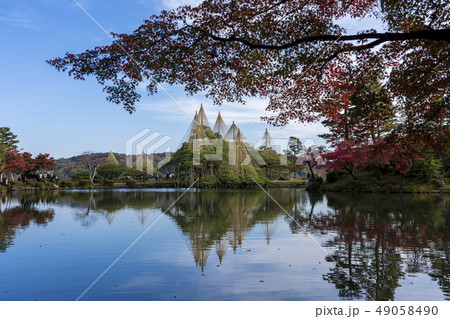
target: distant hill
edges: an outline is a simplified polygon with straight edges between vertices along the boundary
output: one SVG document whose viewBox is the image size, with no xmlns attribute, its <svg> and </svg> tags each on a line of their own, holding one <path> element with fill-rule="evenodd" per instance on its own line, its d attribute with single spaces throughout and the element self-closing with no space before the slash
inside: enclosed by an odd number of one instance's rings
<svg viewBox="0 0 450 319">
<path fill-rule="evenodd" d="M 81 171 L 85 171 L 86 169 L 82 162 L 88 156 L 90 156 L 93 163 L 96 164 L 103 165 L 107 163 L 109 152 L 104 153 L 92 153 L 88 155 L 81 155 L 75 156 L 68 158 L 63 158 L 57 159 L 57 164 L 55 170 L 55 174 L 61 179 L 70 179 L 73 174 Z M 153 153 L 154 162 L 154 166 L 156 169 L 158 162 L 166 157 L 166 153 Z M 126 154 L 117 153 L 113 153 L 115 157 L 121 165 L 126 166 Z M 133 156 L 133 163 L 137 162 L 136 161 L 135 156 Z M 167 171 L 163 168 L 160 171 L 164 173 Z M 172 155 L 174 153 L 169 153 Z"/>
</svg>

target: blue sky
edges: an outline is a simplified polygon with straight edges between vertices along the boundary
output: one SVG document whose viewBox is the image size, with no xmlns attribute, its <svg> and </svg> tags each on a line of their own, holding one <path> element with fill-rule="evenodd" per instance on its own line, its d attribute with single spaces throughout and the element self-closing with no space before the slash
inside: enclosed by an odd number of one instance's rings
<svg viewBox="0 0 450 319">
<path fill-rule="evenodd" d="M 0 36 L 2 43 L 0 54 L 0 126 L 8 126 L 19 138 L 21 148 L 34 154 L 46 152 L 57 158 L 77 155 L 85 151 L 104 152 L 112 151 L 125 153 L 126 140 L 145 128 L 171 136 L 172 140 L 165 145 L 175 150 L 188 129 L 191 119 L 180 106 L 192 115 L 202 102 L 212 125 L 219 110 L 229 126 L 233 119 L 248 139 L 255 144 L 267 127 L 274 138 L 282 139 L 293 135 L 303 139 L 312 138 L 318 143 L 324 143 L 316 136 L 326 130 L 319 124 L 307 125 L 291 124 L 284 128 L 273 128 L 259 120 L 267 103 L 263 100 L 249 99 L 247 105 L 227 104 L 220 107 L 214 105 L 201 94 L 188 98 L 181 86 L 163 85 L 167 93 L 162 91 L 152 96 L 143 95 L 135 113 L 130 115 L 120 106 L 107 102 L 101 86 L 92 78 L 82 81 L 76 81 L 65 73 L 58 72 L 44 61 L 63 56 L 66 52 L 77 53 L 96 46 L 110 44 L 112 40 L 87 15 L 73 0 L 0 0 Z M 141 24 L 145 18 L 164 9 L 173 8 L 181 4 L 199 2 L 186 0 L 120 0 L 77 0 L 108 32 L 126 33 L 131 32 Z M 176 104 L 169 95 L 176 99 Z"/>
</svg>

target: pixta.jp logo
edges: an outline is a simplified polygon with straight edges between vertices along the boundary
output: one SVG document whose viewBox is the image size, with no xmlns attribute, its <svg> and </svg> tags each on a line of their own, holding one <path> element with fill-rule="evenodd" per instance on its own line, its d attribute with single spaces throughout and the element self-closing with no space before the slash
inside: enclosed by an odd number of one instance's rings
<svg viewBox="0 0 450 319">
<path fill-rule="evenodd" d="M 158 170 L 160 168 L 170 161 L 171 153 L 170 146 L 165 145 L 173 138 L 159 132 L 150 130 L 151 129 L 146 128 L 134 135 L 126 141 L 126 166 L 130 168 L 134 166 L 137 170 L 145 172 L 152 175 L 155 164 Z M 160 153 L 165 152 L 165 157 L 161 160 L 155 163 L 153 154 L 158 152 Z"/>
</svg>

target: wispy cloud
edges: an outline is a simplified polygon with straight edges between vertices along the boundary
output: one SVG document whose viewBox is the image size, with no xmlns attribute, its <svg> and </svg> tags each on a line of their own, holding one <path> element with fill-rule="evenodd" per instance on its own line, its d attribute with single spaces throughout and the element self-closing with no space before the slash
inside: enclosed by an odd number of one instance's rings
<svg viewBox="0 0 450 319">
<path fill-rule="evenodd" d="M 0 9 L 0 23 L 4 23 L 14 27 L 18 27 L 29 28 L 39 30 L 37 25 L 36 20 L 38 20 L 38 16 L 34 10 L 29 6 L 22 1 L 3 0 Z"/>
<path fill-rule="evenodd" d="M 231 103 L 226 103 L 221 106 L 213 105 L 210 100 L 199 96 L 189 97 L 179 97 L 175 96 L 175 98 L 178 102 L 188 113 L 193 114 L 198 110 L 202 103 L 205 107 L 205 111 L 211 124 L 213 125 L 219 111 L 226 122 L 230 123 L 234 121 L 241 124 L 248 123 L 253 123 L 258 120 L 261 115 L 269 114 L 265 111 L 266 105 L 264 100 L 253 98 L 255 99 L 248 99 L 246 105 Z M 141 103 L 136 108 L 150 112 L 151 112 L 156 116 L 163 118 L 170 118 L 176 121 L 184 121 L 189 120 L 188 116 L 182 112 L 167 99 L 163 98 L 154 103 Z"/>
<path fill-rule="evenodd" d="M 30 28 L 36 28 L 32 23 L 32 21 L 28 19 L 19 18 L 11 17 L 0 16 L 0 20 L 1 22 L 5 22 L 13 26 L 16 26 Z"/>
<path fill-rule="evenodd" d="M 308 139 L 313 139 L 316 144 L 324 144 L 323 140 L 316 136 L 329 131 L 321 123 L 312 123 L 306 124 L 293 122 L 283 127 L 271 127 L 266 123 L 259 120 L 261 116 L 271 114 L 265 110 L 267 103 L 264 99 L 252 98 L 247 99 L 245 105 L 234 103 L 226 103 L 221 106 L 213 105 L 211 101 L 199 95 L 191 97 L 179 96 L 181 88 L 169 87 L 180 105 L 188 112 L 193 115 L 199 108 L 202 103 L 211 126 L 213 126 L 216 120 L 219 110 L 228 127 L 234 121 L 241 130 L 245 137 L 249 139 L 252 143 L 256 143 L 263 135 L 266 128 L 269 128 L 269 131 L 275 143 L 280 145 L 281 149 L 286 148 L 287 141 L 290 136 L 296 136 L 303 140 Z M 136 109 L 151 113 L 152 117 L 162 121 L 169 121 L 179 123 L 187 129 L 191 121 L 190 118 L 168 99 L 156 97 L 158 101 L 152 102 L 140 103 Z"/>
<path fill-rule="evenodd" d="M 201 0 L 163 0 L 162 3 L 165 7 L 170 8 L 176 8 L 183 5 L 188 5 L 195 6 L 201 3 L 203 1 Z"/>
</svg>

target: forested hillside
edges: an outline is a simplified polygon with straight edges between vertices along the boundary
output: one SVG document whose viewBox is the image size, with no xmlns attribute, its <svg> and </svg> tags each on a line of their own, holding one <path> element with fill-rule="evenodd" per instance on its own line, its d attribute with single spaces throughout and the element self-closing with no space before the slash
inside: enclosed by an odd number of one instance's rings
<svg viewBox="0 0 450 319">
<path fill-rule="evenodd" d="M 56 175 L 61 179 L 69 179 L 75 173 L 86 170 L 86 166 L 82 163 L 88 156 L 93 165 L 97 164 L 102 165 L 106 164 L 109 153 L 105 152 L 106 153 L 96 153 L 84 154 L 67 158 L 63 158 L 57 159 L 57 164 L 55 170 Z M 121 165 L 126 166 L 126 154 L 114 153 L 115 157 Z M 156 168 L 159 161 L 166 157 L 166 153 L 158 153 L 153 155 L 154 161 L 154 167 Z M 136 156 L 133 156 L 133 163 L 137 162 L 136 161 Z M 160 172 L 165 172 L 163 167 Z"/>
</svg>

